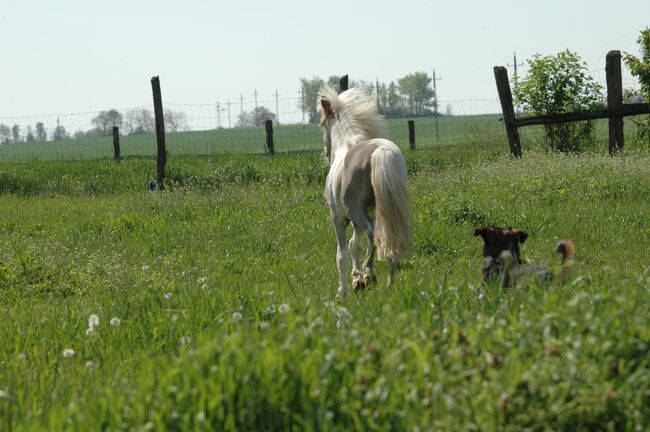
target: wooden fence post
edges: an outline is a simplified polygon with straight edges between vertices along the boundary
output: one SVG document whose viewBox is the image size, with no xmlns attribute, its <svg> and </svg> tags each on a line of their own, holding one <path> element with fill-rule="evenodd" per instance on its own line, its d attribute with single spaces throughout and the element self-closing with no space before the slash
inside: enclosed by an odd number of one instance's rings
<svg viewBox="0 0 650 432">
<path fill-rule="evenodd" d="M 409 141 L 409 146 L 410 150 L 415 150 L 416 146 L 415 139 L 415 129 L 414 120 L 408 120 Z"/>
<path fill-rule="evenodd" d="M 121 159 L 121 155 L 119 139 L 119 128 L 115 125 L 112 130 L 113 142 L 114 153 L 114 157 L 115 161 L 119 163 Z"/>
<path fill-rule="evenodd" d="M 339 93 L 343 92 L 347 90 L 348 90 L 348 73 L 340 78 L 340 83 L 339 81 L 340 86 Z"/>
<path fill-rule="evenodd" d="M 274 155 L 274 151 L 273 130 L 273 120 L 269 119 L 265 121 L 266 137 L 266 144 L 267 150 L 270 155 Z"/>
<path fill-rule="evenodd" d="M 624 136 L 622 108 L 623 104 L 622 87 L 621 62 L 621 55 L 620 51 L 609 51 L 606 57 L 607 100 L 609 113 L 609 153 L 614 154 L 622 150 L 624 145 Z"/>
<path fill-rule="evenodd" d="M 157 178 L 158 188 L 162 190 L 164 187 L 163 183 L 165 176 L 166 155 L 164 119 L 160 83 L 158 75 L 151 78 L 153 94 L 155 121 L 157 144 Z"/>
<path fill-rule="evenodd" d="M 516 157 L 521 157 L 521 148 L 520 139 L 516 123 L 516 119 L 514 111 L 512 95 L 508 79 L 507 70 L 504 66 L 497 66 L 493 68 L 499 97 L 503 114 L 503 118 L 506 129 L 510 150 L 511 154 Z"/>
</svg>

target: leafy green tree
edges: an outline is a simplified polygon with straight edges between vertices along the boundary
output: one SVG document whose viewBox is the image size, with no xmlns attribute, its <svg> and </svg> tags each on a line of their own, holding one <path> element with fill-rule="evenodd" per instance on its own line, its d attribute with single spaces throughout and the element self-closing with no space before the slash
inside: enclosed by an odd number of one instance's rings
<svg viewBox="0 0 650 432">
<path fill-rule="evenodd" d="M 46 131 L 43 123 L 42 122 L 38 122 L 35 126 L 36 134 L 36 140 L 39 141 L 46 141 L 47 139 L 47 131 Z"/>
<path fill-rule="evenodd" d="M 35 136 L 33 132 L 33 130 L 31 126 L 27 126 L 27 130 L 25 138 L 26 143 L 27 142 L 31 142 L 35 141 Z"/>
<path fill-rule="evenodd" d="M 624 56 L 624 61 L 633 76 L 637 77 L 640 83 L 642 99 L 646 102 L 650 102 L 650 28 L 646 28 L 641 31 L 637 40 L 641 53 L 640 58 L 627 53 Z M 647 117 L 645 122 L 635 121 L 638 127 L 639 134 L 642 138 L 644 134 L 650 140 L 650 117 Z"/>
<path fill-rule="evenodd" d="M 308 123 L 315 123 L 319 122 L 319 115 L 316 109 L 316 104 L 319 90 L 324 86 L 325 82 L 319 77 L 313 77 L 312 79 L 300 78 L 302 90 L 302 96 L 299 108 L 308 115 Z"/>
<path fill-rule="evenodd" d="M 18 124 L 14 124 L 11 129 L 12 133 L 12 141 L 15 143 L 17 143 L 21 141 L 21 138 L 20 127 Z"/>
<path fill-rule="evenodd" d="M 67 132 L 65 128 L 60 122 L 59 118 L 57 118 L 57 125 L 53 133 L 53 140 L 60 140 L 67 139 L 69 138 L 69 134 Z"/>
<path fill-rule="evenodd" d="M 554 55 L 542 56 L 538 54 L 528 61 L 529 69 L 526 75 L 514 89 L 514 95 L 517 102 L 525 112 L 537 114 L 555 114 L 565 112 L 573 112 L 588 111 L 601 106 L 603 102 L 602 87 L 588 74 L 586 65 L 576 53 L 566 50 Z M 593 121 L 577 122 L 545 125 L 545 134 L 548 145 L 551 149 L 565 152 L 578 151 L 587 143 L 591 141 L 595 125 Z"/>
<path fill-rule="evenodd" d="M 3 144 L 7 144 L 11 142 L 11 128 L 7 126 L 4 124 L 0 124 L 0 143 Z"/>
<path fill-rule="evenodd" d="M 407 101 L 409 115 L 420 116 L 432 113 L 429 108 L 433 107 L 435 103 L 433 90 L 430 85 L 431 81 L 426 72 L 417 72 L 404 76 L 398 80 L 398 86 L 400 95 Z"/>
</svg>

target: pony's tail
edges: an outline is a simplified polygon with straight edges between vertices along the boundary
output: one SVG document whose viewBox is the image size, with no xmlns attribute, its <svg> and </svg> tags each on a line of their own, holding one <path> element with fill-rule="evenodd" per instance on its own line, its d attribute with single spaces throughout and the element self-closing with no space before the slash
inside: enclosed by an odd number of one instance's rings
<svg viewBox="0 0 650 432">
<path fill-rule="evenodd" d="M 407 168 L 403 155 L 397 146 L 391 143 L 380 145 L 373 153 L 371 157 L 371 181 L 375 196 L 376 218 L 374 233 L 375 243 L 379 259 L 387 259 L 396 262 L 409 256 L 413 247 L 413 241 L 411 229 L 411 213 L 407 198 Z"/>
</svg>

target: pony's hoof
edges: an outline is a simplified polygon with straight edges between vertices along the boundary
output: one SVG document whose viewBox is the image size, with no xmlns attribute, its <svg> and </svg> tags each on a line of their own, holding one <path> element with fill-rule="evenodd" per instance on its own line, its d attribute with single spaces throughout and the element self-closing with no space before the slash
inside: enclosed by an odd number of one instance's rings
<svg viewBox="0 0 650 432">
<path fill-rule="evenodd" d="M 353 278 L 352 286 L 355 292 L 358 292 L 363 290 L 367 288 L 367 278 L 363 277 L 364 276 L 361 276 Z"/>
</svg>

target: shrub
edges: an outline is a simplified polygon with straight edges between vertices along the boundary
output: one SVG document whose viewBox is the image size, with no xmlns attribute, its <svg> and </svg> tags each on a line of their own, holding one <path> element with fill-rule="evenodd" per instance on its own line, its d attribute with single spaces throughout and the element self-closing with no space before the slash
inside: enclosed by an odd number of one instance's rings
<svg viewBox="0 0 650 432">
<path fill-rule="evenodd" d="M 514 95 L 517 103 L 527 112 L 537 114 L 555 114 L 565 112 L 574 112 L 587 111 L 597 108 L 603 103 L 602 86 L 587 74 L 586 65 L 577 54 L 565 50 L 554 56 L 542 56 L 538 54 L 528 61 L 529 71 L 520 83 L 514 89 Z M 545 136 L 547 144 L 551 149 L 565 152 L 580 151 L 592 138 L 595 124 L 592 120 L 581 122 L 545 125 Z"/>
</svg>

